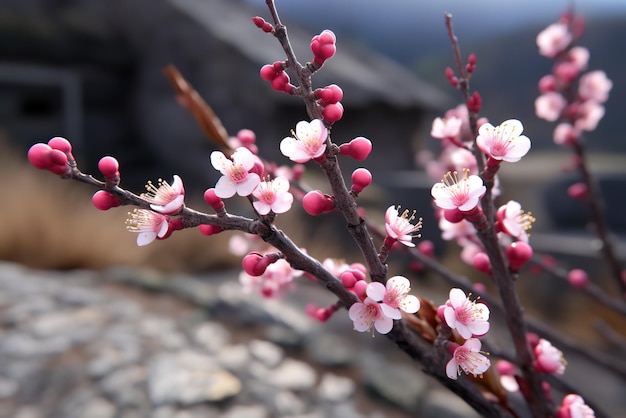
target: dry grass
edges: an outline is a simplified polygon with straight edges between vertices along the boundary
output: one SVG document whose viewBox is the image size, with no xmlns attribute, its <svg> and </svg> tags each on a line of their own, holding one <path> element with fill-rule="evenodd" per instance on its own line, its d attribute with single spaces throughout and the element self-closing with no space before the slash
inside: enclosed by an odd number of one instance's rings
<svg viewBox="0 0 626 418">
<path fill-rule="evenodd" d="M 203 236 L 195 229 L 179 231 L 167 240 L 156 241 L 145 247 L 136 247 L 135 235 L 126 231 L 124 223 L 130 207 L 115 208 L 105 212 L 95 209 L 91 203 L 91 197 L 95 189 L 83 184 L 68 180 L 62 180 L 48 172 L 35 169 L 25 159 L 0 141 L 0 187 L 5 191 L 0 210 L 0 259 L 18 262 L 35 268 L 54 269 L 72 269 L 77 268 L 100 269 L 121 265 L 152 268 L 164 271 L 202 271 L 212 269 L 240 266 L 240 260 L 228 252 L 228 241 L 233 232 L 227 232 L 209 237 Z M 322 258 L 338 254 L 340 244 L 336 243 L 336 226 L 320 224 L 318 219 L 313 227 L 304 225 L 302 214 L 294 210 L 295 214 L 281 215 L 279 226 L 285 230 L 295 242 L 307 242 L 309 254 Z M 209 209 L 203 201 L 189 206 L 202 210 Z"/>
<path fill-rule="evenodd" d="M 99 269 L 117 265 L 140 266 L 169 271 L 194 271 L 235 265 L 237 261 L 228 253 L 227 242 L 229 234 L 205 237 L 196 230 L 179 231 L 169 240 L 155 242 L 145 247 L 136 247 L 135 235 L 126 231 L 124 223 L 129 208 L 116 208 L 105 212 L 95 209 L 91 203 L 92 188 L 72 181 L 62 180 L 48 172 L 36 170 L 7 146 L 1 146 L 0 151 L 0 186 L 5 192 L 0 209 L 0 259 L 18 262 L 35 268 L 60 269 L 83 268 Z"/>
</svg>

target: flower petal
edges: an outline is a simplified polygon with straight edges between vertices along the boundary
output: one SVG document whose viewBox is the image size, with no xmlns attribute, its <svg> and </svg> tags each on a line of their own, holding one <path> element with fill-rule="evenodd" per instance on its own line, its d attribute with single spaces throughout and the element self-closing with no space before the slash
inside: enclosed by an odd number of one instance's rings
<svg viewBox="0 0 626 418">
<path fill-rule="evenodd" d="M 382 301 L 386 292 L 386 288 L 382 283 L 376 282 L 372 282 L 367 285 L 366 289 L 366 293 L 368 297 L 369 297 L 375 301 Z"/>
</svg>

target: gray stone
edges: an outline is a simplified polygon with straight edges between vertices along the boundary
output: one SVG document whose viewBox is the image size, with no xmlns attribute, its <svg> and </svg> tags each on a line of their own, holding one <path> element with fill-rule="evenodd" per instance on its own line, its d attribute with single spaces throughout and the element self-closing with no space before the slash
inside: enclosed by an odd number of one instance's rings
<svg viewBox="0 0 626 418">
<path fill-rule="evenodd" d="M 216 353 L 230 342 L 230 334 L 224 326 L 216 322 L 204 322 L 195 329 L 194 336 L 196 343 L 206 350 L 211 353 Z"/>
<path fill-rule="evenodd" d="M 239 344 L 235 345 L 224 346 L 216 355 L 217 362 L 222 366 L 232 371 L 239 372 L 247 369 L 250 363 L 251 358 L 247 345 Z"/>
<path fill-rule="evenodd" d="M 273 409 L 281 416 L 285 416 L 302 414 L 306 411 L 307 407 L 305 402 L 291 391 L 282 390 L 277 393 L 273 401 Z"/>
<path fill-rule="evenodd" d="M 341 336 L 321 331 L 310 336 L 307 340 L 306 347 L 313 360 L 322 365 L 333 367 L 344 367 L 353 363 L 356 359 L 355 352 L 357 351 L 347 339 Z"/>
<path fill-rule="evenodd" d="M 136 365 L 116 370 L 104 378 L 100 383 L 100 387 L 105 394 L 114 401 L 116 405 L 126 407 L 139 407 L 147 405 L 147 396 L 144 389 L 147 378 L 146 370 L 142 366 Z"/>
<path fill-rule="evenodd" d="M 150 362 L 148 386 L 150 399 L 156 404 L 179 403 L 183 405 L 188 405 L 200 402 L 218 402 L 229 398 L 239 393 L 242 387 L 241 381 L 229 372 L 219 367 L 213 358 L 190 350 L 186 350 L 179 353 L 168 353 L 160 354 Z"/>
<path fill-rule="evenodd" d="M 18 383 L 16 381 L 9 379 L 0 376 L 0 400 L 3 399 L 8 398 L 14 395 L 18 391 L 19 387 Z"/>
<path fill-rule="evenodd" d="M 479 418 L 480 416 L 465 402 L 462 399 L 448 391 L 434 389 L 429 391 L 423 398 L 423 401 L 419 409 L 419 416 L 426 418 L 436 418 L 445 416 L 451 418 Z"/>
<path fill-rule="evenodd" d="M 54 336 L 50 338 L 42 339 L 36 338 L 27 333 L 15 331 L 4 334 L 3 338 L 0 342 L 0 354 L 7 355 L 18 358 L 26 358 L 38 356 L 43 356 L 62 353 L 68 349 L 71 345 L 70 340 L 62 336 Z"/>
<path fill-rule="evenodd" d="M 317 389 L 317 392 L 320 399 L 330 402 L 342 402 L 348 400 L 354 393 L 356 389 L 356 384 L 352 379 L 335 375 L 331 373 L 325 373 L 322 377 Z"/>
<path fill-rule="evenodd" d="M 316 380 L 316 372 L 309 364 L 295 359 L 287 358 L 278 366 L 272 369 L 268 368 L 262 364 L 257 362 L 250 365 L 250 372 L 256 379 L 278 388 L 292 390 L 309 390 L 314 387 Z"/>
<path fill-rule="evenodd" d="M 390 364 L 380 357 L 372 355 L 364 356 L 362 363 L 365 369 L 365 377 L 364 382 L 367 388 L 377 395 L 389 402 L 407 411 L 415 411 L 422 397 L 427 385 L 425 376 L 415 367 L 408 367 L 395 364 Z"/>
<path fill-rule="evenodd" d="M 66 312 L 61 312 L 43 315 L 35 319 L 31 325 L 32 332 L 37 336 L 43 338 L 64 336 L 73 343 L 83 343 L 91 340 L 98 335 L 106 317 L 101 310 L 90 307 L 87 307 Z"/>
<path fill-rule="evenodd" d="M 265 418 L 269 417 L 269 413 L 267 409 L 264 405 L 256 404 L 258 405 L 240 405 L 234 406 L 228 409 L 220 418 Z"/>
<path fill-rule="evenodd" d="M 271 368 L 275 367 L 283 360 L 284 352 L 282 348 L 270 342 L 256 339 L 248 342 L 248 347 L 251 355 L 265 366 Z"/>
<path fill-rule="evenodd" d="M 82 413 L 84 417 L 95 418 L 114 418 L 116 414 L 116 407 L 110 402 L 102 398 L 97 398 L 88 402 L 84 407 Z"/>
</svg>

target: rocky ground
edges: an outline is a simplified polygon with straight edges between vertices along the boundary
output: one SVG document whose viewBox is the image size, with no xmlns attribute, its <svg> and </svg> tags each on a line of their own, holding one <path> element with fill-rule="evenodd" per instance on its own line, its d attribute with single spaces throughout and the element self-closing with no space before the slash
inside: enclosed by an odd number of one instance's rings
<svg viewBox="0 0 626 418">
<path fill-rule="evenodd" d="M 355 333 L 346 315 L 336 315 L 326 324 L 319 324 L 304 315 L 304 304 L 312 300 L 324 304 L 333 301 L 313 283 L 306 283 L 284 303 L 242 293 L 233 271 L 200 276 L 165 276 L 145 271 L 113 269 L 102 272 L 84 271 L 59 272 L 31 270 L 16 264 L 0 263 L 0 418 L 192 418 L 196 417 L 249 418 L 291 417 L 295 418 L 476 417 L 469 407 L 425 376 L 384 338 Z"/>
</svg>

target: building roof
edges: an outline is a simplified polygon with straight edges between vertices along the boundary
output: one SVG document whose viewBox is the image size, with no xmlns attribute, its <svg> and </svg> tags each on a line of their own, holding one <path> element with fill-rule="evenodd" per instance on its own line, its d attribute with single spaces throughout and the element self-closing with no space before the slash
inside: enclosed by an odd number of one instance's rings
<svg viewBox="0 0 626 418">
<path fill-rule="evenodd" d="M 373 102 L 380 102 L 403 108 L 414 106 L 429 109 L 441 109 L 450 104 L 450 98 L 437 89 L 423 81 L 404 67 L 376 52 L 342 39 L 338 39 L 338 53 L 325 64 L 323 70 L 314 75 L 314 87 L 337 83 L 344 91 L 344 102 L 354 106 L 362 105 Z M 235 0 L 165 0 L 195 20 L 215 37 L 230 45 L 260 66 L 284 59 L 284 54 L 278 42 L 270 35 L 265 35 L 251 23 L 251 16 L 259 15 L 268 19 L 268 10 L 253 7 Z M 301 26 L 284 21 L 292 47 L 302 63 L 312 58 L 309 45 L 314 32 L 308 32 Z"/>
</svg>

